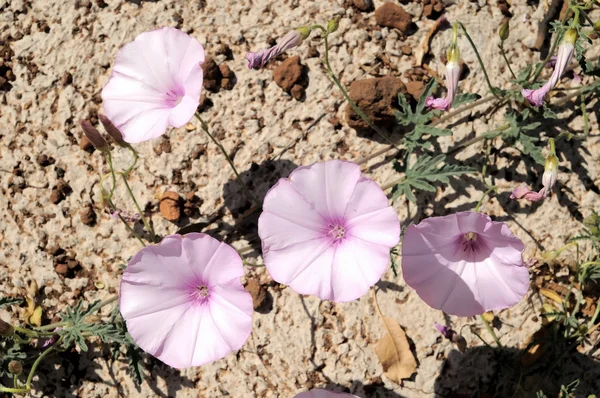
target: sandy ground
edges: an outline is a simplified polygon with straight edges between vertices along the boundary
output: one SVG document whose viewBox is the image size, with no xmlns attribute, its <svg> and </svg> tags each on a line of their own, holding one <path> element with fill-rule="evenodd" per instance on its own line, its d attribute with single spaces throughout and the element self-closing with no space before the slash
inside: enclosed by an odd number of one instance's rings
<svg viewBox="0 0 600 398">
<path fill-rule="evenodd" d="M 77 122 L 101 112 L 100 91 L 108 79 L 117 49 L 146 30 L 174 25 L 196 37 L 219 64 L 225 61 L 238 77 L 235 89 L 208 95 L 215 105 L 203 114 L 228 149 L 235 150 L 235 163 L 258 195 L 297 166 L 330 159 L 357 160 L 385 146 L 344 126 L 336 130 L 329 117 L 343 118 L 345 106 L 317 59 L 308 57 L 310 46 L 323 50 L 318 38 L 290 52 L 308 66 L 310 79 L 305 102 L 298 102 L 274 84 L 271 70 L 248 71 L 243 53 L 268 46 L 267 39 L 282 37 L 290 28 L 341 15 L 340 29 L 332 38 L 331 63 L 346 85 L 365 74 L 399 76 L 414 64 L 414 56 L 403 56 L 400 49 L 405 43 L 417 48 L 434 22 L 426 18 L 416 21 L 419 31 L 402 41 L 395 30 L 377 27 L 373 15 L 344 6 L 343 1 L 208 0 L 136 2 L 122 1 L 0 0 L 0 39 L 7 40 L 14 54 L 12 90 L 0 92 L 0 285 L 3 293 L 15 294 L 20 281 L 35 279 L 44 292 L 44 308 L 60 308 L 74 303 L 78 295 L 91 300 L 108 297 L 118 289 L 120 267 L 139 247 L 119 222 L 102 212 L 98 202 L 98 180 L 107 167 L 98 151 L 90 155 L 77 145 L 82 134 Z M 472 350 L 462 356 L 433 328 L 434 320 L 444 324 L 443 313 L 429 308 L 390 269 L 379 284 L 378 300 L 383 312 L 404 326 L 418 360 L 417 375 L 400 386 L 385 377 L 372 346 L 385 333 L 370 294 L 347 304 L 335 304 L 296 294 L 271 282 L 264 269 L 247 270 L 267 285 L 273 308 L 255 314 L 253 334 L 242 350 L 212 364 L 179 372 L 157 363 L 150 367 L 148 382 L 137 388 L 119 363 L 109 368 L 99 348 L 77 360 L 52 360 L 39 376 L 33 396 L 80 397 L 290 397 L 311 387 L 325 387 L 366 397 L 414 397 L 445 396 L 451 389 L 465 393 L 498 382 L 499 362 L 467 328 L 464 334 Z M 237 248 L 257 248 L 256 217 L 235 228 L 235 218 L 249 207 L 222 156 L 199 129 L 171 129 L 165 138 L 137 145 L 142 161 L 130 178 L 134 191 L 151 212 L 159 234 L 166 235 L 191 222 L 202 222 L 220 216 L 212 227 Z M 542 168 L 520 160 L 517 150 L 505 149 L 490 170 L 500 193 L 481 208 L 497 220 L 507 221 L 513 232 L 527 244 L 526 257 L 534 256 L 537 250 L 557 249 L 580 230 L 582 217 L 600 209 L 600 153 L 597 113 L 591 113 L 593 137 L 581 145 L 559 142 L 560 163 L 559 188 L 551 198 L 535 206 L 510 202 L 509 192 L 524 181 L 539 187 Z M 449 21 L 460 20 L 468 27 L 485 60 L 494 84 L 505 86 L 510 78 L 497 50 L 497 29 L 503 18 L 496 4 L 460 1 L 445 8 Z M 484 186 L 475 176 L 458 179 L 434 194 L 420 195 L 416 206 L 399 199 L 394 205 L 404 226 L 428 216 L 474 208 Z M 539 54 L 526 49 L 535 39 L 538 21 L 544 17 L 545 6 L 514 0 L 511 9 L 514 16 L 507 45 L 509 58 L 518 66 L 538 60 Z M 533 293 L 516 306 L 497 315 L 504 323 L 499 333 L 507 350 L 523 348 L 525 340 L 540 326 L 540 298 Z M 185 195 L 191 191 L 203 200 L 199 217 L 173 224 L 158 214 L 158 196 L 168 189 Z M 454 135 L 439 141 L 442 150 L 502 123 L 502 117 L 483 106 L 475 114 L 450 121 Z M 461 84 L 462 90 L 487 95 L 487 86 L 465 38 L 458 42 L 471 74 Z M 50 247 L 64 248 L 84 269 L 74 278 L 62 278 L 55 272 Z M 397 177 L 382 155 L 365 164 L 364 171 L 382 185 Z M 433 37 L 431 68 L 442 74 L 444 66 L 439 59 L 450 39 L 450 29 Z M 458 155 L 457 161 L 479 168 L 484 163 L 482 143 Z M 57 205 L 50 202 L 51 192 L 61 176 L 73 191 Z M 586 375 L 565 373 L 565 379 L 583 377 L 593 390 L 599 371 L 592 357 Z M 82 224 L 79 213 L 93 203 L 99 221 L 92 227 Z M 553 123 L 581 129 L 580 115 Z M 233 60 L 216 53 L 222 44 L 231 47 Z M 54 158 L 55 163 L 44 167 L 37 162 L 39 154 Z M 450 318 L 456 330 L 474 320 Z M 419 16 L 421 5 L 410 2 L 405 10 Z M 121 208 L 134 209 L 124 196 L 116 198 Z M 374 59 L 384 53 L 390 60 L 388 67 Z M 194 160 L 194 153 L 204 144 L 206 152 Z M 169 141 L 170 151 L 155 151 Z"/>
</svg>

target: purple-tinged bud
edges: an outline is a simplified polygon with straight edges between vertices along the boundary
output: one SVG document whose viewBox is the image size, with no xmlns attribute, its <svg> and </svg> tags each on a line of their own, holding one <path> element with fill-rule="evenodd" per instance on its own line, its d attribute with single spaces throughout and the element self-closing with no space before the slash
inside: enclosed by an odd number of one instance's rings
<svg viewBox="0 0 600 398">
<path fill-rule="evenodd" d="M 446 111 L 450 109 L 457 93 L 458 83 L 460 76 L 460 52 L 457 46 L 453 45 L 447 50 L 447 60 L 445 72 L 447 91 L 446 97 L 442 98 L 435 98 L 431 95 L 426 101 L 426 106 L 430 109 L 437 109 Z"/>
<path fill-rule="evenodd" d="M 13 335 L 14 333 L 14 328 L 8 323 L 0 319 L 0 336 L 5 337 L 9 337 Z"/>
<path fill-rule="evenodd" d="M 555 66 L 553 73 L 549 80 L 541 87 L 535 90 L 527 89 L 522 89 L 522 95 L 534 106 L 539 107 L 543 105 L 545 96 L 556 86 L 560 78 L 564 72 L 574 52 L 574 45 L 577 39 L 577 31 L 574 29 L 569 29 L 565 34 L 562 42 L 558 50 Z"/>
<path fill-rule="evenodd" d="M 248 52 L 245 57 L 248 61 L 248 68 L 257 70 L 262 68 L 273 58 L 292 48 L 296 47 L 302 43 L 304 31 L 294 30 L 288 33 L 274 46 L 266 50 L 261 50 L 256 53 Z"/>
<path fill-rule="evenodd" d="M 118 145 L 123 146 L 128 146 L 128 144 L 124 141 L 122 133 L 114 125 L 105 115 L 100 114 L 98 117 L 100 121 L 104 127 L 106 131 L 115 141 Z"/>
<path fill-rule="evenodd" d="M 92 126 L 88 120 L 82 120 L 80 123 L 86 136 L 90 141 L 96 149 L 105 152 L 109 150 L 108 144 L 96 128 Z"/>
</svg>

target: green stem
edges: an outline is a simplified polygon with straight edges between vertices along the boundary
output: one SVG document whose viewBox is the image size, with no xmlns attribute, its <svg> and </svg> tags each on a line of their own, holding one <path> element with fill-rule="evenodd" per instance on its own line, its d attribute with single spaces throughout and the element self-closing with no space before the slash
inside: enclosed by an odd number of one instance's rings
<svg viewBox="0 0 600 398">
<path fill-rule="evenodd" d="M 482 316 L 484 315 L 480 315 L 480 318 L 484 324 L 487 330 L 490 334 L 494 340 L 498 348 L 502 348 L 503 347 L 499 340 L 488 321 Z"/>
<path fill-rule="evenodd" d="M 380 136 L 387 142 L 395 148 L 397 144 L 390 139 L 387 134 L 377 127 L 370 119 L 356 104 L 350 97 L 348 93 L 343 86 L 337 77 L 330 64 L 329 57 L 328 35 L 325 30 L 323 35 L 325 48 L 325 57 L 324 61 L 328 74 L 335 84 L 339 89 L 346 100 L 363 121 Z"/>
<path fill-rule="evenodd" d="M 138 239 L 138 241 L 143 245 L 141 246 L 146 247 L 146 244 L 141 238 L 133 229 L 129 224 L 121 215 L 117 210 L 116 206 L 114 204 L 111 199 L 105 199 L 108 201 L 109 205 L 116 213 L 118 217 L 126 227 L 133 236 Z"/>
<path fill-rule="evenodd" d="M 152 237 L 152 242 L 156 242 L 156 235 L 153 228 L 150 225 L 143 212 L 127 180 L 127 173 L 121 173 L 122 178 L 126 188 L 129 195 L 133 201 L 135 206 L 139 213 L 142 221 L 147 231 Z"/>
<path fill-rule="evenodd" d="M 227 152 L 220 142 L 210 132 L 208 126 L 202 118 L 198 112 L 195 113 L 196 118 L 200 121 L 202 128 L 205 132 L 220 150 L 225 157 L 235 174 L 238 181 L 248 196 L 256 205 L 260 207 L 260 203 L 250 191 L 238 172 L 232 160 Z"/>
<path fill-rule="evenodd" d="M 48 332 L 37 332 L 33 330 L 27 329 L 17 326 L 13 326 L 14 330 L 18 332 L 29 336 L 38 338 L 39 337 L 47 337 L 52 336 L 55 334 Z"/>
<path fill-rule="evenodd" d="M 500 47 L 501 53 L 506 64 L 514 80 L 517 80 L 517 78 L 514 72 L 513 71 L 509 61 L 508 62 L 504 48 L 504 44 L 503 46 L 504 41 L 501 41 Z"/>
<path fill-rule="evenodd" d="M 492 85 L 488 75 L 487 71 L 478 51 L 477 48 L 471 38 L 466 29 L 466 28 L 462 22 L 458 22 L 458 24 L 461 28 L 466 37 L 469 42 L 475 53 L 479 63 L 484 73 L 485 78 L 489 88 L 491 92 L 496 98 L 501 99 L 497 92 L 497 88 Z"/>
<path fill-rule="evenodd" d="M 505 123 L 497 128 L 488 132 L 482 134 L 464 143 L 453 148 L 446 153 L 449 155 L 453 154 L 467 147 L 483 140 L 490 139 L 494 138 L 498 136 L 504 131 L 510 128 L 510 123 Z"/>
<path fill-rule="evenodd" d="M 39 327 L 35 329 L 38 330 L 53 330 L 59 327 L 65 326 L 69 323 L 62 321 L 61 322 L 57 322 Z"/>
<path fill-rule="evenodd" d="M 475 212 L 479 212 L 479 210 L 482 204 L 484 199 L 492 192 L 496 191 L 498 187 L 494 186 L 490 186 L 485 192 L 477 204 L 474 210 Z"/>
</svg>

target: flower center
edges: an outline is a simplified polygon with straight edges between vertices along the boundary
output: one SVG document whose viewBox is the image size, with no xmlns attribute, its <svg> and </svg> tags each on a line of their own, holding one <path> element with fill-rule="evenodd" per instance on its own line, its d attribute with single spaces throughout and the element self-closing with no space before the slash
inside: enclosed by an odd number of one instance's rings
<svg viewBox="0 0 600 398">
<path fill-rule="evenodd" d="M 166 101 L 171 105 L 169 106 L 175 107 L 182 101 L 183 97 L 183 95 L 179 95 L 179 94 L 172 90 L 170 90 L 165 94 L 166 98 Z"/>
<path fill-rule="evenodd" d="M 341 226 L 337 224 L 330 224 L 328 225 L 329 229 L 327 235 L 331 237 L 334 241 L 338 241 L 343 239 L 345 235 L 345 229 Z"/>
<path fill-rule="evenodd" d="M 478 251 L 479 245 L 480 244 L 476 241 L 478 240 L 478 235 L 474 232 L 469 232 L 465 234 L 464 234 L 462 238 L 463 250 L 473 252 Z"/>
<path fill-rule="evenodd" d="M 200 300 L 206 299 L 209 295 L 209 290 L 207 286 L 202 285 L 198 287 L 197 286 L 196 292 L 197 298 L 202 299 Z"/>
</svg>

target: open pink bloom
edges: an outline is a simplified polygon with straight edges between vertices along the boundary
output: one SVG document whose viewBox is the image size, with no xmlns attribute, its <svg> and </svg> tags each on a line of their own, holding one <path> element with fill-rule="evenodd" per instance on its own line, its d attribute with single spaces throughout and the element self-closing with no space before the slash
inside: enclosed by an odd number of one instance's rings
<svg viewBox="0 0 600 398">
<path fill-rule="evenodd" d="M 346 393 L 341 393 L 328 391 L 323 389 L 315 389 L 298 394 L 293 398 L 340 398 L 349 397 L 360 398 L 354 395 Z"/>
<path fill-rule="evenodd" d="M 522 95 L 534 106 L 539 107 L 543 105 L 545 96 L 556 86 L 560 78 L 564 72 L 574 52 L 574 46 L 577 39 L 577 33 L 575 29 L 569 29 L 565 34 L 562 42 L 559 48 L 555 63 L 555 68 L 549 80 L 544 85 L 539 88 L 534 90 L 528 89 L 522 89 Z"/>
<path fill-rule="evenodd" d="M 435 98 L 431 96 L 426 99 L 426 106 L 430 109 L 434 109 L 446 111 L 450 109 L 457 93 L 458 83 L 460 76 L 460 53 L 457 46 L 452 46 L 448 51 L 446 67 L 445 72 L 447 91 L 446 97 L 442 98 Z"/>
<path fill-rule="evenodd" d="M 263 68 L 269 61 L 271 59 L 281 54 L 289 49 L 296 47 L 302 43 L 303 37 L 300 31 L 294 30 L 289 32 L 274 46 L 265 50 L 261 50 L 257 53 L 249 52 L 245 56 L 248 62 L 248 68 L 257 70 Z"/>
<path fill-rule="evenodd" d="M 125 45 L 117 54 L 111 78 L 102 91 L 103 105 L 107 117 L 122 134 L 125 141 L 129 143 L 137 143 L 158 137 L 165 133 L 167 126 L 180 127 L 189 122 L 198 107 L 202 88 L 203 74 L 201 66 L 205 58 L 203 46 L 195 39 L 175 28 L 166 27 L 140 34 L 134 41 Z"/>
<path fill-rule="evenodd" d="M 471 316 L 481 314 L 488 311 L 505 309 L 515 304 L 525 295 L 529 288 L 529 273 L 522 260 L 523 242 L 513 235 L 505 223 L 494 222 L 486 215 L 476 212 L 460 212 L 451 215 L 426 219 L 417 225 L 412 225 L 407 228 L 402 245 L 402 266 L 404 279 L 428 305 L 452 315 L 463 316 Z"/>
<path fill-rule="evenodd" d="M 172 367 L 179 368 L 202 365 L 221 358 L 230 352 L 241 348 L 250 335 L 252 324 L 253 305 L 251 297 L 239 281 L 244 272 L 241 258 L 232 247 L 203 233 L 191 233 L 186 235 L 171 235 L 164 238 L 160 244 L 147 246 L 132 258 L 123 274 L 120 295 L 120 309 L 130 334 L 139 347 Z"/>
<path fill-rule="evenodd" d="M 390 261 L 389 250 L 399 242 L 400 226 L 396 212 L 388 205 L 387 197 L 376 183 L 361 175 L 360 168 L 357 164 L 338 160 L 297 168 L 288 179 L 281 179 L 266 195 L 258 227 L 266 268 L 276 282 L 289 285 L 296 293 L 316 295 L 322 299 L 342 302 L 357 299 L 381 278 Z"/>
</svg>

